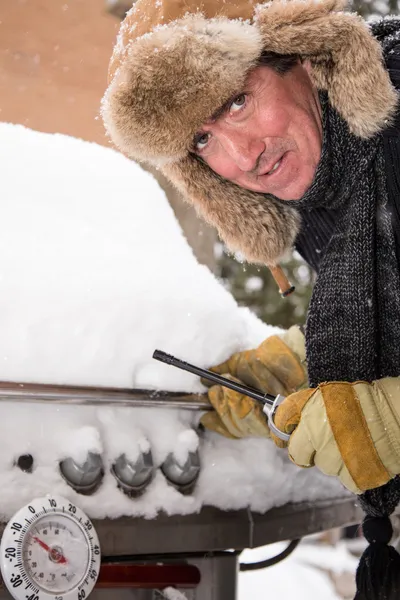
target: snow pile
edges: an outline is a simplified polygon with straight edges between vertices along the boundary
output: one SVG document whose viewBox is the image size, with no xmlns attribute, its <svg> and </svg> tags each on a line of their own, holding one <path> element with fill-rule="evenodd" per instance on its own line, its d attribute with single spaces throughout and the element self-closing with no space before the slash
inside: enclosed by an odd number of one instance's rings
<svg viewBox="0 0 400 600">
<path fill-rule="evenodd" d="M 107 386 L 162 388 L 170 390 L 201 390 L 201 384 L 193 376 L 152 361 L 153 350 L 157 347 L 201 366 L 218 362 L 232 351 L 263 340 L 269 328 L 252 319 L 250 313 L 239 309 L 233 299 L 208 270 L 197 263 L 157 182 L 139 167 L 112 150 L 64 136 L 43 134 L 3 123 L 0 130 L 1 197 L 0 252 L 0 379 L 46 383 L 91 384 Z"/>
<path fill-rule="evenodd" d="M 198 265 L 157 182 L 149 174 L 113 150 L 60 135 L 42 134 L 11 124 L 0 124 L 0 207 L 0 380 L 6 381 L 145 388 L 189 392 L 203 389 L 197 377 L 154 361 L 151 355 L 156 347 L 205 368 L 246 347 L 253 347 L 273 331 L 246 309 L 241 309 L 206 267 Z M 230 509 L 248 506 L 259 511 L 294 500 L 322 498 L 343 494 L 338 484 L 311 471 L 302 471 L 287 462 L 285 455 L 266 440 L 230 441 L 208 433 L 201 439 L 191 430 L 199 417 L 190 412 L 169 410 L 106 408 L 5 404 L 0 404 L 0 513 L 6 517 L 30 498 L 51 492 L 70 497 L 93 517 L 132 515 L 154 516 L 161 508 L 169 513 L 197 512 L 204 503 Z M 203 467 L 194 496 L 184 497 L 167 484 L 160 470 L 143 497 L 132 502 L 118 490 L 108 468 L 123 451 L 131 458 L 151 447 L 157 467 L 171 451 L 181 458 L 198 445 Z M 93 497 L 78 496 L 60 477 L 57 463 L 68 455 L 82 461 L 89 450 L 101 453 L 105 467 L 104 483 Z M 33 473 L 27 475 L 14 466 L 15 460 L 23 453 L 31 453 L 36 461 Z"/>
</svg>

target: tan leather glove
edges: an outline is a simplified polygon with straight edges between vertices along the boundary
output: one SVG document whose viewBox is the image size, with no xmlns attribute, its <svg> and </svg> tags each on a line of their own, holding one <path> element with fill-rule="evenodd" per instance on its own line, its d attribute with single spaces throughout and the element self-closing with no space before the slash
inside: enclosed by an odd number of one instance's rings
<svg viewBox="0 0 400 600">
<path fill-rule="evenodd" d="M 226 361 L 212 368 L 212 371 L 242 382 L 263 392 L 287 395 L 307 384 L 307 377 L 305 363 L 305 348 L 304 337 L 298 326 L 293 326 L 281 336 L 275 335 L 268 338 L 256 349 L 234 354 Z M 227 388 L 213 385 L 208 392 L 208 397 L 215 410 L 206 414 L 202 417 L 201 422 L 206 428 L 217 432 L 227 437 L 235 438 L 269 436 L 269 430 L 266 417 L 263 413 L 261 405 L 250 398 Z M 205 384 L 209 386 L 209 382 L 203 380 Z"/>
<path fill-rule="evenodd" d="M 302 390 L 287 397 L 277 409 L 274 420 L 276 426 L 281 430 L 291 435 L 288 445 L 289 456 L 293 462 L 302 467 L 316 466 L 327 475 L 337 476 L 348 489 L 357 494 L 381 486 L 400 473 L 400 378 L 384 378 L 371 384 L 364 382 L 347 383 L 341 382 L 332 382 L 321 384 L 318 388 Z M 286 446 L 284 442 L 272 435 L 275 442 L 279 447 Z"/>
<path fill-rule="evenodd" d="M 269 428 L 267 424 L 267 416 L 263 413 L 261 404 L 248 397 L 223 386 L 216 385 L 211 388 L 208 393 L 209 399 L 215 410 L 202 415 L 201 422 L 203 426 L 224 436 L 230 438 L 259 437 L 269 437 Z M 226 377 L 237 382 L 238 380 L 227 373 Z"/>
</svg>

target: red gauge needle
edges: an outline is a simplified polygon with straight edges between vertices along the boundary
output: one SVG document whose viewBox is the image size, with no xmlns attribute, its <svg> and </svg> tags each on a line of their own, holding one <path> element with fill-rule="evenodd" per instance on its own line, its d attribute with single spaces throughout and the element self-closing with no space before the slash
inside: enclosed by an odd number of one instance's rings
<svg viewBox="0 0 400 600">
<path fill-rule="evenodd" d="M 67 562 L 66 558 L 63 556 L 57 548 L 51 548 L 44 542 L 37 537 L 35 535 L 33 538 L 43 549 L 47 551 L 49 555 L 52 559 L 55 562 L 59 564 L 66 564 Z"/>
<path fill-rule="evenodd" d="M 33 537 L 33 538 L 42 548 L 48 552 L 50 552 L 50 547 L 45 543 L 37 537 Z"/>
</svg>

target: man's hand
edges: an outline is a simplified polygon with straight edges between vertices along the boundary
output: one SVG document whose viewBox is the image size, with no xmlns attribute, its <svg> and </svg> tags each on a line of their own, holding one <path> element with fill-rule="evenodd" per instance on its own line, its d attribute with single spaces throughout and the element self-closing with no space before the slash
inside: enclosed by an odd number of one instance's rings
<svg viewBox="0 0 400 600">
<path fill-rule="evenodd" d="M 229 438 L 260 437 L 269 437 L 269 429 L 266 416 L 263 412 L 261 404 L 247 396 L 223 386 L 215 385 L 209 390 L 208 395 L 210 401 L 214 408 L 214 411 L 207 412 L 201 419 L 202 425 L 207 428 Z M 235 378 L 226 373 L 226 377 L 235 381 L 239 381 Z"/>
<path fill-rule="evenodd" d="M 234 354 L 226 361 L 210 370 L 242 382 L 263 392 L 287 395 L 306 385 L 307 379 L 305 363 L 305 354 L 304 337 L 299 328 L 294 326 L 281 336 L 276 335 L 268 338 L 256 349 Z M 227 388 L 213 385 L 208 392 L 209 399 L 215 410 L 203 416 L 201 421 L 204 426 L 227 437 L 238 438 L 254 436 L 259 437 L 269 437 L 269 430 L 266 417 L 263 413 L 261 405 L 250 398 Z M 210 385 L 208 381 L 202 380 L 206 385 Z"/>
<path fill-rule="evenodd" d="M 314 389 L 306 389 L 288 396 L 278 408 L 275 414 L 274 422 L 279 429 L 291 435 L 288 445 L 289 456 L 293 462 L 302 467 L 317 466 L 324 474 L 337 476 L 348 489 L 357 494 L 381 486 L 400 473 L 400 378 L 384 378 L 371 384 L 364 382 L 349 383 L 333 382 L 322 384 Z M 273 440 L 280 447 L 286 446 L 284 442 L 272 435 Z"/>
</svg>

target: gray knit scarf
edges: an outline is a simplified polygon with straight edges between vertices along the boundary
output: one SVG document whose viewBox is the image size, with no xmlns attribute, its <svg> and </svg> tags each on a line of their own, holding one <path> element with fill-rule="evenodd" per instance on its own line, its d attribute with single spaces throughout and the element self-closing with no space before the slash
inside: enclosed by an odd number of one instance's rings
<svg viewBox="0 0 400 600">
<path fill-rule="evenodd" d="M 324 381 L 337 380 L 343 381 L 372 380 L 387 376 L 400 376 L 400 276 L 390 215 L 387 206 L 387 196 L 382 139 L 378 136 L 370 140 L 363 140 L 351 134 L 346 123 L 330 105 L 325 94 L 321 94 L 321 101 L 323 112 L 324 140 L 321 159 L 312 186 L 295 207 L 305 210 L 322 206 L 339 209 L 335 230 L 320 264 L 320 270 L 309 307 L 306 330 L 308 368 L 310 383 L 313 387 Z"/>
<path fill-rule="evenodd" d="M 320 263 L 320 270 L 309 307 L 306 330 L 308 369 L 311 387 L 325 381 L 370 381 L 387 376 L 400 376 L 400 275 L 396 257 L 394 236 L 387 204 L 388 197 L 385 180 L 385 169 L 382 138 L 378 136 L 370 140 L 363 140 L 351 134 L 346 123 L 330 105 L 325 94 L 320 96 L 323 113 L 324 139 L 321 159 L 312 186 L 301 200 L 292 204 L 303 211 L 319 207 L 337 208 L 339 212 L 334 232 Z M 377 533 L 387 529 L 388 517 L 400 500 L 400 478 L 396 477 L 384 487 L 368 492 L 360 497 L 363 508 L 369 517 L 364 523 L 364 532 L 368 540 L 376 542 Z M 383 575 L 379 569 L 371 569 L 370 555 L 366 555 L 363 565 L 358 571 L 359 589 L 356 598 L 392 598 L 392 595 L 376 595 L 375 587 L 380 588 Z M 389 528 L 384 535 L 386 549 L 391 536 Z M 398 591 L 397 582 L 389 584 L 389 589 Z M 368 537 L 370 523 L 373 516 L 373 533 Z M 373 543 L 370 547 L 375 552 L 377 545 Z M 368 580 L 374 577 L 374 587 Z M 380 548 L 377 557 L 383 556 Z"/>
</svg>

